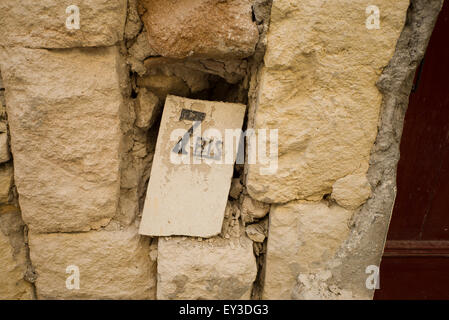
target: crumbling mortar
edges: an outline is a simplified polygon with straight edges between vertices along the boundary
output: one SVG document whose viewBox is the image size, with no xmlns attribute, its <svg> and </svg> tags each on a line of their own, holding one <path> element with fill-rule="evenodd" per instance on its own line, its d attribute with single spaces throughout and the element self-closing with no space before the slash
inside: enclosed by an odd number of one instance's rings
<svg viewBox="0 0 449 320">
<path fill-rule="evenodd" d="M 256 46 L 254 55 L 249 59 L 248 68 L 246 79 L 248 90 L 248 104 L 246 124 L 247 128 L 254 128 L 254 119 L 257 111 L 260 73 L 264 65 L 263 60 L 266 49 L 266 38 L 269 27 L 272 3 L 272 0 L 256 0 L 253 5 L 252 9 L 254 17 L 259 26 L 259 40 Z M 266 251 L 268 240 L 268 233 L 262 245 L 262 252 L 258 252 L 254 251 L 256 257 L 257 269 L 257 276 L 252 288 L 251 297 L 252 300 L 260 300 L 262 296 L 265 274 Z M 245 194 L 249 197 L 246 187 L 246 183 L 248 168 L 247 151 L 245 154 L 245 163 L 242 180 L 243 182 L 243 194 Z M 261 18 L 260 16 L 258 21 L 255 12 L 258 6 L 265 9 Z M 269 212 L 265 218 L 269 220 Z M 245 145 L 246 151 L 248 146 Z"/>
</svg>

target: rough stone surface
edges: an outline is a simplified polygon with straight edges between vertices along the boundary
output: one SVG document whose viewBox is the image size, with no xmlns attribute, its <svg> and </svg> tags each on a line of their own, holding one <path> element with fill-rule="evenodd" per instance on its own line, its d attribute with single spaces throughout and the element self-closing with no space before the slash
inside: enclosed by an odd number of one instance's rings
<svg viewBox="0 0 449 320">
<path fill-rule="evenodd" d="M 11 137 L 11 144 L 14 157 L 15 177 L 24 221 L 36 232 L 77 231 L 87 231 L 107 224 L 116 213 L 120 183 L 119 172 L 119 153 L 121 136 L 120 127 L 120 109 L 123 105 L 121 92 L 122 64 L 116 47 L 90 49 L 52 50 L 16 48 L 0 50 L 2 75 L 6 88 L 6 98 Z"/>
<path fill-rule="evenodd" d="M 13 168 L 11 163 L 8 163 L 0 165 L 0 203 L 5 203 L 9 202 L 10 198 L 10 191 L 12 186 L 13 180 Z"/>
<path fill-rule="evenodd" d="M 376 1 L 382 14 L 381 29 L 368 30 L 365 23 L 367 16 L 364 10 L 373 3 L 367 0 L 322 1 L 308 0 L 293 5 L 289 0 L 273 1 L 267 49 L 259 83 L 257 112 L 255 116 L 254 128 L 279 129 L 279 160 L 277 174 L 264 175 L 260 173 L 261 162 L 249 166 L 247 185 L 249 194 L 256 200 L 272 203 L 283 203 L 296 199 L 320 200 L 324 194 L 329 193 L 335 181 L 358 170 L 363 175 L 367 171 L 370 152 L 375 139 L 382 96 L 376 86 L 376 81 L 392 56 L 400 33 L 403 27 L 409 0 L 392 1 L 388 0 Z"/>
<path fill-rule="evenodd" d="M 233 199 L 238 199 L 243 189 L 243 186 L 240 181 L 240 178 L 233 178 L 231 184 L 231 188 L 229 193 L 230 197 L 235 198 Z"/>
<path fill-rule="evenodd" d="M 232 238 L 228 240 L 216 238 L 201 241 L 191 238 L 159 238 L 158 247 L 158 278 L 157 299 L 186 299 L 190 300 L 201 299 L 249 299 L 253 282 L 255 280 L 257 271 L 256 262 L 253 252 L 252 241 L 242 235 L 240 238 Z"/>
<path fill-rule="evenodd" d="M 166 96 L 170 94 L 181 96 L 186 96 L 209 88 L 209 74 L 204 72 L 187 67 L 178 60 L 159 57 L 154 58 L 150 58 L 145 61 L 145 76 L 137 78 L 138 85 L 147 88 L 158 96 L 161 100 L 165 100 Z"/>
<path fill-rule="evenodd" d="M 337 286 L 333 285 L 327 285 L 325 281 L 329 281 L 332 277 L 332 273 L 329 271 L 321 271 L 309 274 L 305 273 L 299 274 L 297 281 L 298 283 L 293 290 L 292 297 L 297 300 L 351 300 L 355 299 L 351 292 L 347 290 L 340 290 Z"/>
<path fill-rule="evenodd" d="M 8 136 L 5 123 L 0 122 L 0 163 L 2 163 L 6 162 L 10 160 L 10 154 L 8 142 Z"/>
<path fill-rule="evenodd" d="M 23 235 L 23 223 L 20 217 L 20 211 L 16 208 L 9 207 L 6 211 L 3 203 L 0 206 L 0 291 L 0 299 L 33 299 L 32 285 L 24 279 L 27 269 L 26 250 Z"/>
<path fill-rule="evenodd" d="M 15 0 L 1 0 L 0 5 L 0 46 L 20 46 L 32 48 L 61 48 L 110 46 L 123 39 L 127 7 L 127 0 L 79 0 L 75 1 L 67 0 L 42 0 L 38 1 L 24 0 L 19 3 Z M 66 26 L 66 19 L 71 15 L 66 13 L 66 8 L 71 5 L 78 5 L 80 12 L 80 28 L 69 30 Z"/>
<path fill-rule="evenodd" d="M 128 64 L 130 64 L 132 70 L 136 72 L 141 76 L 146 73 L 146 69 L 143 62 L 147 58 L 151 56 L 155 56 L 159 55 L 150 47 L 147 37 L 147 33 L 146 30 L 138 35 L 134 43 L 129 47 L 128 52 Z"/>
<path fill-rule="evenodd" d="M 169 96 L 166 101 L 160 127 L 142 219 L 139 232 L 146 235 L 157 236 L 183 235 L 205 237 L 213 236 L 220 233 L 231 182 L 236 152 L 231 153 L 231 163 L 225 156 L 225 147 L 226 143 L 225 129 L 238 130 L 242 128 L 245 106 L 241 104 L 235 104 L 188 99 L 173 96 Z M 192 118 L 185 117 L 181 119 L 182 110 L 201 112 L 205 118 L 200 122 L 201 126 L 194 130 L 187 140 L 187 144 L 184 150 L 187 154 L 181 155 L 173 151 L 179 140 L 193 125 Z M 222 137 L 212 136 L 207 136 L 207 131 L 212 129 L 218 131 Z M 207 144 L 202 147 L 203 142 Z M 217 155 L 217 159 L 212 158 Z"/>
<path fill-rule="evenodd" d="M 295 286 L 297 276 L 301 273 L 313 272 L 324 263 L 332 258 L 345 240 L 349 233 L 349 222 L 353 213 L 336 205 L 330 206 L 326 201 L 315 202 L 294 201 L 284 205 L 273 205 L 270 212 L 270 216 L 265 278 L 263 293 L 263 299 L 292 299 L 292 291 Z"/>
<path fill-rule="evenodd" d="M 253 219 L 258 219 L 262 218 L 267 215 L 270 210 L 270 205 L 267 204 L 253 199 L 250 196 L 246 195 L 241 197 L 242 201 L 241 206 L 243 221 L 247 222 L 251 222 L 255 220 Z"/>
<path fill-rule="evenodd" d="M 368 199 L 371 194 L 371 188 L 367 179 L 365 175 L 349 175 L 336 181 L 332 187 L 332 192 L 331 197 L 341 206 L 351 210 L 355 209 L 362 205 Z"/>
<path fill-rule="evenodd" d="M 172 70 L 169 72 L 176 73 L 183 72 L 179 74 L 180 77 L 189 76 L 185 80 L 191 88 L 197 81 L 195 87 L 205 82 L 199 80 L 197 74 L 209 74 L 216 75 L 224 79 L 229 83 L 235 84 L 243 79 L 246 74 L 248 64 L 246 60 L 234 59 L 223 60 L 203 59 L 178 59 L 162 57 L 152 57 L 145 60 L 144 64 L 147 70 L 151 72 L 152 69 L 163 65 Z M 188 80 L 193 77 L 197 77 L 196 79 Z"/>
<path fill-rule="evenodd" d="M 125 39 L 132 39 L 136 37 L 138 35 L 142 28 L 142 23 L 138 13 L 138 0 L 128 0 L 128 4 L 126 22 L 125 26 L 124 35 Z"/>
<path fill-rule="evenodd" d="M 176 0 L 172 1 L 160 0 L 143 0 L 142 3 L 146 10 L 142 18 L 148 32 L 148 39 L 152 48 L 162 56 L 177 58 L 193 57 L 212 58 L 244 58 L 253 54 L 258 39 L 258 31 L 256 25 L 252 21 L 252 12 L 251 8 L 252 0 L 230 0 L 226 1 L 206 0 Z"/>
<path fill-rule="evenodd" d="M 262 243 L 265 239 L 267 235 L 268 224 L 268 220 L 267 218 L 262 221 L 258 223 L 251 224 L 246 226 L 246 233 L 249 238 L 255 242 L 257 242 Z"/>
<path fill-rule="evenodd" d="M 82 233 L 29 234 L 29 243 L 32 263 L 38 275 L 36 282 L 37 295 L 39 299 L 153 299 L 155 295 L 156 280 L 155 275 L 155 262 L 149 258 L 149 239 L 138 235 L 135 226 L 123 230 L 97 231 Z M 73 265 L 79 267 L 80 283 L 80 289 L 67 289 L 66 280 L 72 273 L 66 273 L 66 268 Z"/>
<path fill-rule="evenodd" d="M 136 123 L 137 127 L 145 130 L 149 128 L 153 125 L 157 118 L 160 114 L 161 110 L 161 104 L 158 97 L 149 91 L 144 88 L 141 88 L 138 94 L 137 98 L 136 109 L 135 107 L 136 113 Z"/>
</svg>

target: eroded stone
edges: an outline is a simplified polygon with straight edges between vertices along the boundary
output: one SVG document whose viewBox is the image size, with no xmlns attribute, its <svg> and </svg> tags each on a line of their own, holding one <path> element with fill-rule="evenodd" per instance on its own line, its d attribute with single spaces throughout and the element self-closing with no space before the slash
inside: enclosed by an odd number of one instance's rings
<svg viewBox="0 0 449 320">
<path fill-rule="evenodd" d="M 157 118 L 160 114 L 161 110 L 161 104 L 158 97 L 146 89 L 142 87 L 139 92 L 137 97 L 136 108 L 136 123 L 137 127 L 145 130 L 149 128 L 153 125 Z"/>
<path fill-rule="evenodd" d="M 371 193 L 371 189 L 368 181 L 365 175 L 355 175 L 349 175 L 336 181 L 332 187 L 332 192 L 331 196 L 339 205 L 344 207 L 350 210 L 353 210 L 359 207 L 370 197 Z"/>
<path fill-rule="evenodd" d="M 152 48 L 162 56 L 177 58 L 193 57 L 212 58 L 244 58 L 253 54 L 258 39 L 258 30 L 252 19 L 251 0 L 231 0 L 225 1 L 205 0 L 195 0 L 187 1 L 177 0 L 173 1 L 159 0 L 143 0 L 142 3 L 146 10 L 142 17 L 143 21 L 148 32 L 148 39 Z"/>
<path fill-rule="evenodd" d="M 31 259 L 33 265 L 38 275 L 36 286 L 38 298 L 43 299 L 154 299 L 156 287 L 155 270 L 156 266 L 149 256 L 149 238 L 138 236 L 136 228 L 130 227 L 124 230 L 110 231 L 94 231 L 82 233 L 29 234 L 29 240 Z M 67 266 L 78 266 L 80 283 L 79 289 L 69 290 L 66 286 L 66 280 L 73 272 L 66 273 Z"/>
<path fill-rule="evenodd" d="M 27 270 L 26 251 L 23 234 L 23 223 L 20 217 L 20 211 L 12 206 L 7 206 L 1 205 L 0 208 L 0 293 L 0 299 L 32 299 L 33 297 L 31 284 L 24 279 Z"/>
<path fill-rule="evenodd" d="M 279 160 L 276 174 L 266 175 L 260 174 L 261 162 L 249 166 L 247 184 L 248 192 L 256 200 L 273 203 L 283 203 L 296 199 L 320 200 L 325 193 L 330 193 L 335 181 L 359 169 L 367 170 L 370 153 L 375 139 L 382 96 L 375 85 L 383 69 L 392 57 L 399 35 L 404 25 L 409 0 L 392 1 L 383 0 L 376 3 L 381 13 L 381 29 L 367 30 L 366 25 L 366 8 L 373 3 L 366 0 L 354 0 L 318 2 L 314 0 L 301 1 L 293 6 L 289 0 L 273 1 L 267 49 L 259 81 L 258 102 L 254 128 L 279 129 Z"/>
<path fill-rule="evenodd" d="M 4 46 L 20 46 L 32 48 L 57 48 L 90 47 L 111 46 L 122 40 L 124 32 L 127 8 L 127 0 L 88 0 L 66 1 L 42 0 L 38 1 L 24 0 L 19 3 L 14 0 L 3 0 L 0 4 L 0 44 Z M 80 18 L 80 24 L 79 29 L 68 29 L 65 24 L 71 13 L 66 13 L 66 8 L 74 4 L 79 8 Z"/>
<path fill-rule="evenodd" d="M 12 186 L 13 180 L 13 168 L 11 163 L 8 163 L 0 165 L 0 203 L 8 203 L 8 202 L 10 198 L 10 191 Z"/>
<path fill-rule="evenodd" d="M 116 213 L 120 184 L 119 169 L 120 159 L 119 152 L 121 136 L 120 125 L 120 110 L 123 104 L 120 85 L 124 78 L 120 56 L 117 47 L 61 50 L 50 51 L 41 49 L 11 48 L 0 51 L 2 74 L 5 83 L 8 118 L 11 135 L 11 145 L 14 156 L 15 179 L 24 221 L 36 232 L 85 231 L 106 225 Z"/>
<path fill-rule="evenodd" d="M 249 299 L 253 282 L 257 273 L 256 261 L 253 252 L 252 241 L 243 235 L 241 238 L 233 238 L 229 240 L 214 238 L 201 242 L 191 238 L 159 238 L 158 247 L 158 280 L 157 299 L 186 299 L 190 300 L 201 299 Z"/>
<path fill-rule="evenodd" d="M 283 205 L 273 205 L 270 212 L 270 217 L 265 279 L 263 294 L 263 299 L 291 299 L 293 289 L 296 284 L 296 280 L 299 274 L 312 272 L 331 259 L 349 234 L 349 221 L 353 212 L 335 205 L 329 207 L 327 202 L 312 202 L 294 201 Z"/>
</svg>

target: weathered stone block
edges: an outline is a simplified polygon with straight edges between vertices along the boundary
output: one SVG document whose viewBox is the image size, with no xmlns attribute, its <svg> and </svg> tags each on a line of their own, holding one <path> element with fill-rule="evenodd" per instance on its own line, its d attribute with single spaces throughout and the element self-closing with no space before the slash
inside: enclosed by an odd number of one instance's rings
<svg viewBox="0 0 449 320">
<path fill-rule="evenodd" d="M 257 274 L 256 262 L 253 252 L 252 241 L 243 235 L 241 238 L 233 238 L 229 240 L 218 238 L 205 239 L 201 241 L 190 238 L 159 238 L 158 245 L 158 278 L 157 299 L 186 299 L 190 300 L 201 299 L 249 299 L 252 286 Z"/>
<path fill-rule="evenodd" d="M 283 203 L 297 199 L 318 200 L 331 191 L 335 181 L 359 169 L 367 170 L 370 152 L 376 136 L 379 113 L 382 98 L 376 83 L 383 69 L 392 57 L 399 35 L 404 25 L 409 0 L 392 1 L 384 0 L 376 2 L 381 14 L 380 29 L 367 30 L 366 25 L 366 8 L 373 3 L 366 0 L 351 0 L 318 2 L 314 0 L 300 1 L 294 5 L 288 0 L 273 1 L 267 49 L 259 82 L 257 111 L 254 119 L 256 128 L 279 129 L 279 158 L 277 174 L 263 176 L 259 169 L 264 165 L 260 163 L 249 165 L 247 185 L 249 194 L 256 200 L 273 203 Z"/>
<path fill-rule="evenodd" d="M 20 212 L 17 208 L 0 206 L 0 294 L 0 299 L 32 299 L 32 285 L 24 279 L 27 270 L 26 251 L 23 235 L 23 223 L 20 217 Z"/>
<path fill-rule="evenodd" d="M 236 104 L 195 100 L 172 96 L 168 96 L 164 108 L 151 173 L 140 229 L 141 234 L 157 236 L 182 235 L 208 237 L 219 234 L 221 230 L 227 200 L 231 183 L 236 152 L 246 107 L 241 104 Z M 226 129 L 233 130 L 239 130 L 237 138 L 226 136 Z M 226 148 L 233 143 L 234 151 L 226 152 Z"/>
<path fill-rule="evenodd" d="M 191 0 L 187 1 L 179 0 L 172 1 L 160 0 L 143 0 L 142 3 L 146 10 L 142 18 L 148 33 L 148 39 L 152 48 L 162 56 L 177 58 L 193 57 L 210 58 L 244 58 L 253 54 L 258 38 L 258 30 L 252 19 L 251 0 L 230 0 L 226 1 L 204 0 Z"/>
<path fill-rule="evenodd" d="M 13 48 L 0 51 L 2 74 L 5 83 L 8 117 L 11 135 L 11 146 L 14 157 L 15 178 L 24 220 L 34 232 L 85 231 L 106 225 L 116 213 L 120 185 L 119 170 L 119 150 L 121 137 L 119 111 L 122 106 L 121 84 L 122 64 L 116 47 L 89 49 L 57 50 L 52 51 L 37 49 Z"/>
<path fill-rule="evenodd" d="M 48 0 L 35 1 L 31 0 L 18 1 L 12 0 L 2 0 L 0 4 L 0 45 L 7 46 L 20 46 L 32 48 L 56 48 L 89 47 L 111 46 L 122 40 L 125 28 L 127 5 L 127 0 L 79 0 L 75 1 L 64 0 L 60 1 Z M 67 29 L 66 21 L 72 13 L 66 13 L 67 6 L 76 5 L 79 9 L 80 24 L 78 29 Z"/>
<path fill-rule="evenodd" d="M 93 231 L 85 233 L 67 233 L 41 234 L 29 233 L 29 240 L 31 260 L 38 275 L 36 282 L 37 295 L 39 299 L 154 299 L 156 283 L 155 274 L 155 262 L 150 260 L 149 253 L 149 239 L 138 235 L 134 226 L 120 231 Z M 67 266 L 77 266 L 79 271 L 79 289 L 73 289 L 69 290 L 66 286 L 66 279 L 74 273 L 66 272 Z"/>
<path fill-rule="evenodd" d="M 294 201 L 283 205 L 273 205 L 270 212 L 270 216 L 268 243 L 266 258 L 266 271 L 263 295 L 263 299 L 291 299 L 293 289 L 296 284 L 297 276 L 301 273 L 312 272 L 330 260 L 349 234 L 349 221 L 353 213 L 336 205 L 328 206 L 327 202 L 312 202 Z"/>
</svg>

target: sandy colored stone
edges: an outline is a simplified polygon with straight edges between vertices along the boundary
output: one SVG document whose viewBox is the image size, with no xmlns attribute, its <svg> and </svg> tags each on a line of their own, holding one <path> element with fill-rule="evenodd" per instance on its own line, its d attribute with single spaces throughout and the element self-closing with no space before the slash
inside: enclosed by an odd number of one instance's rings
<svg viewBox="0 0 449 320">
<path fill-rule="evenodd" d="M 4 206 L 0 206 L 0 294 L 0 299 L 32 299 L 32 285 L 24 279 L 27 270 L 26 251 L 23 235 L 23 223 L 20 217 L 20 212 L 17 208 L 14 210 L 3 210 Z M 8 213 L 3 212 L 8 211 Z"/>
<path fill-rule="evenodd" d="M 249 196 L 247 195 L 243 197 L 243 198 L 241 206 L 241 210 L 243 218 L 243 220 L 247 222 L 251 222 L 255 219 L 259 219 L 262 218 L 267 215 L 270 210 L 270 205 L 253 199 Z"/>
<path fill-rule="evenodd" d="M 140 128 L 145 130 L 151 127 L 154 123 L 157 118 L 160 114 L 161 110 L 161 104 L 158 97 L 146 89 L 145 88 L 141 88 L 138 94 L 136 104 L 136 125 Z"/>
<path fill-rule="evenodd" d="M 138 35 L 142 28 L 142 23 L 138 13 L 138 0 L 127 0 L 128 4 L 126 22 L 125 26 L 124 35 L 125 39 L 132 39 Z"/>
<path fill-rule="evenodd" d="M 144 66 L 145 68 L 145 75 L 137 79 L 138 85 L 146 88 L 157 95 L 161 100 L 165 100 L 166 96 L 170 94 L 181 96 L 187 96 L 193 93 L 196 93 L 209 88 L 209 74 L 203 71 L 196 69 L 190 65 L 183 63 L 183 60 L 160 57 L 153 57 L 145 60 Z"/>
<path fill-rule="evenodd" d="M 133 45 L 129 48 L 128 53 L 130 55 L 143 62 L 147 57 L 154 56 L 158 54 L 153 50 L 149 44 L 148 40 L 148 36 L 146 30 L 145 30 L 139 34 L 136 39 L 136 40 Z"/>
<path fill-rule="evenodd" d="M 227 240 L 219 238 L 213 238 L 206 241 L 198 241 L 193 238 L 159 238 L 158 247 L 158 278 L 157 299 L 185 299 L 189 300 L 204 299 L 249 299 L 253 282 L 257 273 L 256 261 L 253 252 L 252 241 L 243 235 L 241 238 L 234 238 Z"/>
<path fill-rule="evenodd" d="M 296 300 L 352 300 L 356 299 L 350 291 L 342 289 L 335 285 L 329 285 L 328 282 L 332 280 L 332 272 L 328 270 L 324 271 L 320 271 L 310 274 L 302 273 L 297 278 L 297 284 L 293 290 L 292 297 Z"/>
<path fill-rule="evenodd" d="M 134 43 L 129 47 L 128 52 L 128 56 L 127 61 L 133 71 L 137 73 L 142 76 L 146 73 L 146 69 L 143 62 L 147 57 L 159 55 L 150 47 L 146 30 L 143 30 L 137 37 Z"/>
<path fill-rule="evenodd" d="M 218 102 L 195 100 L 172 96 L 168 96 L 165 104 L 158 136 L 156 148 L 139 233 L 146 235 L 160 236 L 179 235 L 210 237 L 220 233 L 231 183 L 236 152 L 230 153 L 232 162 L 226 164 L 225 157 L 225 129 L 241 129 L 246 108 L 244 105 Z M 186 118 L 180 121 L 181 114 L 188 113 L 188 117 L 192 117 L 191 111 L 197 112 L 204 117 L 200 127 L 194 130 L 185 148 L 186 155 L 179 155 L 174 149 L 180 138 L 193 126 L 193 121 Z M 221 133 L 221 141 L 215 136 L 211 139 L 204 136 L 209 129 L 214 129 Z M 207 141 L 203 151 L 199 146 L 201 141 Z M 171 135 L 175 129 L 181 130 L 179 134 Z"/>
<path fill-rule="evenodd" d="M 262 243 L 265 239 L 267 235 L 268 225 L 268 220 L 267 218 L 262 221 L 258 223 L 247 225 L 245 230 L 247 235 L 252 241 Z"/>
<path fill-rule="evenodd" d="M 329 207 L 327 202 L 312 202 L 295 201 L 282 205 L 273 205 L 270 214 L 268 244 L 266 258 L 266 271 L 263 295 L 263 299 L 291 299 L 293 289 L 296 284 L 297 276 L 301 273 L 313 272 L 332 258 L 349 234 L 349 221 L 353 213 L 336 205 Z"/>
<path fill-rule="evenodd" d="M 258 93 L 258 103 L 254 128 L 279 129 L 279 160 L 277 173 L 265 176 L 259 170 L 265 166 L 259 162 L 249 166 L 247 185 L 249 194 L 256 200 L 273 203 L 283 203 L 296 199 L 318 200 L 331 191 L 335 181 L 359 169 L 366 173 L 370 152 L 375 139 L 382 96 L 375 85 L 383 69 L 392 57 L 399 35 L 404 26 L 409 0 L 392 1 L 388 0 L 376 1 L 381 13 L 381 29 L 367 30 L 365 22 L 367 17 L 365 10 L 372 2 L 368 0 L 318 1 L 312 0 L 300 1 L 294 5 L 288 0 L 273 1 L 267 49 L 260 77 Z"/>
<path fill-rule="evenodd" d="M 331 196 L 339 205 L 348 209 L 353 210 L 359 207 L 370 197 L 371 193 L 371 188 L 367 179 L 365 175 L 349 175 L 345 177 L 340 179 L 335 182 L 332 188 L 332 192 Z"/>
<path fill-rule="evenodd" d="M 176 0 L 172 1 L 160 0 L 143 0 L 142 3 L 146 10 L 142 18 L 148 33 L 148 39 L 152 48 L 162 56 L 177 58 L 191 57 L 214 58 L 244 58 L 253 54 L 258 39 L 258 30 L 252 19 L 251 0 L 229 0 L 225 1 L 207 0 Z"/>
<path fill-rule="evenodd" d="M 0 45 L 7 46 L 20 46 L 32 48 L 57 48 L 90 47 L 111 46 L 122 40 L 125 27 L 127 4 L 127 0 L 79 0 L 75 1 L 67 0 L 41 0 L 37 1 L 29 0 L 18 1 L 14 0 L 1 0 L 0 5 Z M 71 5 L 78 5 L 80 12 L 80 28 L 71 30 L 66 28 L 66 19 L 71 15 L 66 13 L 66 8 Z"/>
<path fill-rule="evenodd" d="M 29 234 L 31 261 L 38 275 L 36 282 L 37 295 L 39 299 L 153 299 L 155 295 L 156 284 L 155 273 L 155 262 L 150 260 L 149 253 L 149 238 L 138 236 L 136 228 L 130 227 L 120 231 L 94 231 L 82 233 Z M 66 280 L 72 273 L 66 273 L 66 268 L 72 265 L 78 266 L 80 275 L 80 289 L 69 290 L 66 286 Z"/>
<path fill-rule="evenodd" d="M 240 178 L 233 178 L 231 184 L 231 186 L 229 194 L 232 198 L 237 199 L 238 199 L 240 195 L 243 190 L 243 186 L 240 181 Z"/>
<path fill-rule="evenodd" d="M 0 128 L 0 163 L 3 163 L 8 161 L 11 159 L 10 154 L 8 142 L 8 135 L 6 131 L 2 131 L 1 132 L 2 128 Z M 2 127 L 2 124 L 0 124 L 0 127 Z"/>
<path fill-rule="evenodd" d="M 382 114 L 379 123 L 379 132 L 372 150 L 370 160 L 370 168 L 367 176 L 372 189 L 372 198 L 365 203 L 357 212 L 351 222 L 351 233 L 327 269 L 331 271 L 333 277 L 325 284 L 334 292 L 349 292 L 354 299 L 372 299 L 375 291 L 366 287 L 367 274 L 365 272 L 367 265 L 380 265 L 397 190 L 396 179 L 396 172 L 398 160 L 400 156 L 400 143 L 404 118 L 409 101 L 409 97 L 416 71 L 423 58 L 437 18 L 443 4 L 443 0 L 412 0 L 407 15 L 407 23 L 402 32 L 392 59 L 384 70 L 377 84 L 383 95 Z"/>
<path fill-rule="evenodd" d="M 13 168 L 11 163 L 6 163 L 8 164 L 4 164 L 0 165 L 0 204 L 2 203 L 6 203 L 9 201 L 10 197 L 10 191 L 12 186 L 13 180 Z"/>
<path fill-rule="evenodd" d="M 11 135 L 11 145 L 14 158 L 15 178 L 24 221 L 36 232 L 84 231 L 106 225 L 116 213 L 120 183 L 119 172 L 119 151 L 121 136 L 119 115 L 122 107 L 121 83 L 122 65 L 116 46 L 106 48 L 62 50 L 48 51 L 49 50 L 17 48 L 0 50 L 2 74 L 5 83 L 8 117 Z"/>
</svg>

